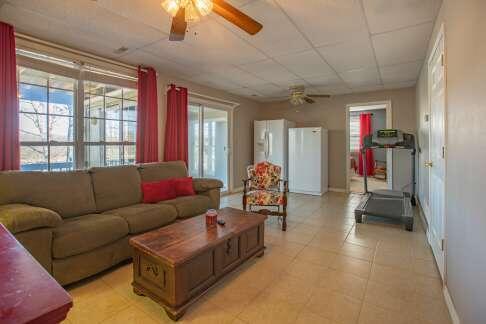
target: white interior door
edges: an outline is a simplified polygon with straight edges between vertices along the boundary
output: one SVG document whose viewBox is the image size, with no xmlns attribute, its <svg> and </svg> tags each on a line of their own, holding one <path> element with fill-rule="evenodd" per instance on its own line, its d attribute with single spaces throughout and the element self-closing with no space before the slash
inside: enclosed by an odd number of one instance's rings
<svg viewBox="0 0 486 324">
<path fill-rule="evenodd" d="M 429 181 L 430 194 L 429 198 L 430 216 L 430 222 L 428 232 L 428 239 L 431 246 L 441 274 L 444 278 L 445 257 L 444 252 L 444 232 L 445 186 L 445 111 L 446 107 L 445 100 L 445 79 L 444 56 L 444 38 L 442 33 L 441 33 L 432 54 L 429 64 L 429 81 L 430 103 L 431 112 L 430 116 L 429 149 L 429 160 L 426 165 L 430 168 L 429 177 Z"/>
</svg>

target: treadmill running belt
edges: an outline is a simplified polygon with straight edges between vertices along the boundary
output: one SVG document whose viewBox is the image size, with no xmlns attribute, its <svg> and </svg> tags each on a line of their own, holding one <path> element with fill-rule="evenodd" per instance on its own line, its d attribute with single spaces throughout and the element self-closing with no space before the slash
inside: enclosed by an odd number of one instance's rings
<svg viewBox="0 0 486 324">
<path fill-rule="evenodd" d="M 395 199 L 375 197 L 371 197 L 368 202 L 366 206 L 366 214 L 368 215 L 385 217 L 392 218 L 401 219 L 403 212 L 403 199 Z"/>
</svg>

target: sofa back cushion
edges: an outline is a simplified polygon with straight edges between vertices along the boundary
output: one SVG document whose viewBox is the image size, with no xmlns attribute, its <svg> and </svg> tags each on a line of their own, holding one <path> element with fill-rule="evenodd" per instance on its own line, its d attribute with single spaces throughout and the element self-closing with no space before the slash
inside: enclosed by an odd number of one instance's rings
<svg viewBox="0 0 486 324">
<path fill-rule="evenodd" d="M 0 173 L 0 205 L 5 204 L 22 203 L 34 206 L 46 208 L 54 211 L 66 218 L 92 213 L 96 211 L 96 207 L 90 175 L 87 171 L 49 172 L 32 172 L 10 171 Z"/>
<path fill-rule="evenodd" d="M 178 178 L 187 177 L 188 173 L 185 163 L 182 161 L 171 161 L 169 162 L 160 162 L 143 164 L 139 165 L 139 169 L 141 177 L 143 182 L 151 182 L 158 181 L 171 178 Z"/>
<path fill-rule="evenodd" d="M 142 199 L 141 184 L 140 175 L 136 166 L 129 166 L 105 167 L 96 167 L 89 170 L 91 174 L 95 198 L 97 212 L 103 212 L 112 209 L 118 208 L 140 203 Z"/>
</svg>

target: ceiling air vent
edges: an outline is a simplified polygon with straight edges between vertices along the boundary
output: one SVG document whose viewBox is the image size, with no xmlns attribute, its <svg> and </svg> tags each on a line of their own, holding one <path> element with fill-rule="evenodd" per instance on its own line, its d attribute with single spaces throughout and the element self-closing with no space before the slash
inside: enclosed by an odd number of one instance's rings
<svg viewBox="0 0 486 324">
<path fill-rule="evenodd" d="M 115 54 L 122 54 L 126 52 L 127 50 L 128 52 L 128 48 L 124 46 L 121 47 L 115 50 L 114 51 Z"/>
</svg>

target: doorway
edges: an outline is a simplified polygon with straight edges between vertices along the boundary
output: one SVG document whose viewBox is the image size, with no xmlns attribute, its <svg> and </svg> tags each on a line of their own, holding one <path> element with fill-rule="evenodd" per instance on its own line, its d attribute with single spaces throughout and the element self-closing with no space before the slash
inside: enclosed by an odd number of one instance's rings
<svg viewBox="0 0 486 324">
<path fill-rule="evenodd" d="M 229 111 L 222 109 L 211 107 L 204 104 L 194 103 L 189 102 L 188 111 L 188 138 L 189 146 L 188 167 L 189 175 L 194 177 L 213 178 L 221 180 L 223 184 L 222 192 L 227 192 L 229 187 L 229 136 L 230 132 Z"/>
<path fill-rule="evenodd" d="M 428 241 L 431 246 L 435 258 L 442 278 L 445 278 L 445 251 L 444 247 L 445 233 L 445 183 L 446 165 L 445 161 L 446 147 L 445 139 L 446 137 L 446 77 L 444 35 L 444 30 L 442 26 L 437 38 L 428 63 L 428 82 L 430 113 L 429 134 L 429 160 L 424 164 L 429 170 L 429 191 L 428 204 L 430 215 L 427 216 L 429 224 L 427 232 Z"/>
<path fill-rule="evenodd" d="M 380 129 L 391 128 L 391 102 L 373 102 L 375 103 L 355 104 L 351 104 L 347 106 L 346 123 L 346 135 L 347 143 L 346 147 L 347 159 L 347 176 L 346 191 L 354 193 L 364 193 L 363 162 L 360 152 L 361 140 L 360 131 L 369 132 L 374 132 Z M 382 189 L 393 189 L 392 162 L 393 157 L 390 149 L 372 149 L 366 159 L 368 166 L 368 190 L 372 191 Z"/>
</svg>

